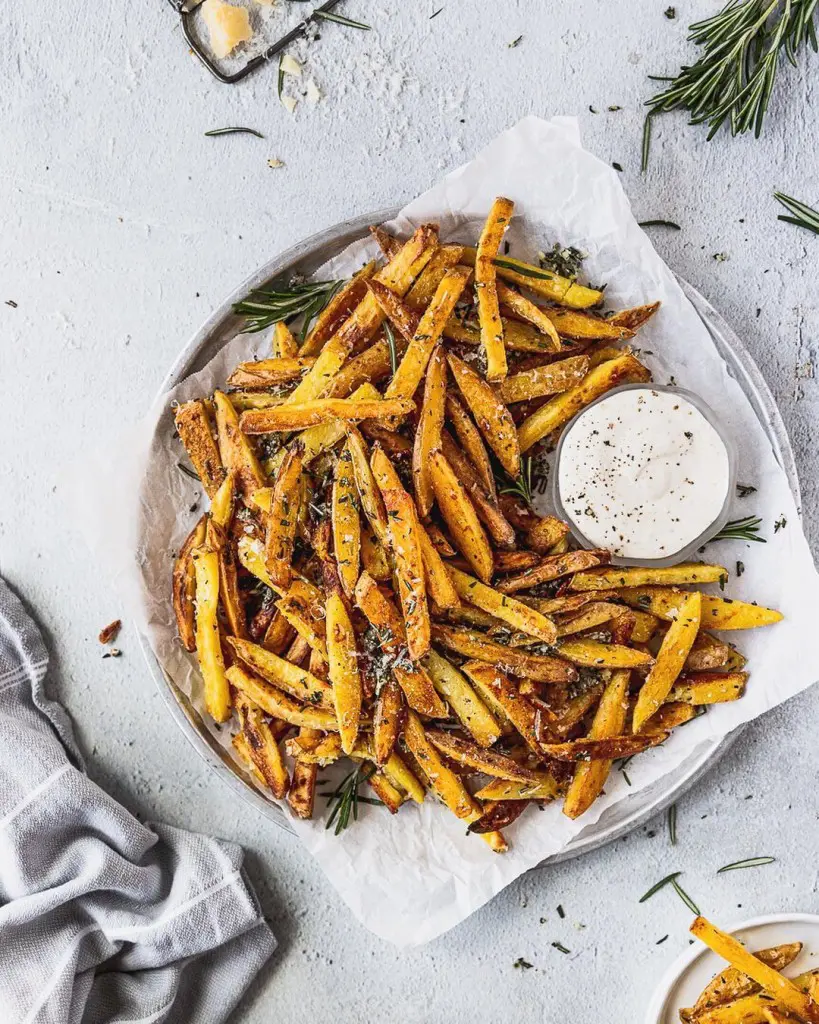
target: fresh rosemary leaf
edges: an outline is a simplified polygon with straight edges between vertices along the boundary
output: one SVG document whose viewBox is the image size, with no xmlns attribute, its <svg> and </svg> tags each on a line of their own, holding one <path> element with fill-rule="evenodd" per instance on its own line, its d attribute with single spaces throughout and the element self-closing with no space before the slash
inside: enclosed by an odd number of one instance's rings
<svg viewBox="0 0 819 1024">
<path fill-rule="evenodd" d="M 222 128 L 210 130 L 203 133 L 207 137 L 213 137 L 231 134 L 249 134 L 264 140 L 264 135 L 252 128 L 239 126 L 228 126 Z"/>
<path fill-rule="evenodd" d="M 532 504 L 532 458 L 524 456 L 521 460 L 521 472 L 517 479 L 513 480 L 508 476 L 497 482 L 502 485 L 498 488 L 498 494 L 509 494 L 520 498 L 528 505 Z"/>
<path fill-rule="evenodd" d="M 281 102 L 283 95 L 285 77 L 285 73 L 283 65 L 284 54 L 282 54 L 279 59 L 277 78 L 277 99 Z"/>
<path fill-rule="evenodd" d="M 251 293 L 245 300 L 234 304 L 233 310 L 236 315 L 244 317 L 245 321 L 244 331 L 251 333 L 261 331 L 281 321 L 289 321 L 300 315 L 305 313 L 305 326 L 325 307 L 342 283 L 338 281 L 322 281 L 293 284 L 288 288 L 272 289 L 261 289 Z"/>
<path fill-rule="evenodd" d="M 327 795 L 328 800 L 333 806 L 325 826 L 326 830 L 331 828 L 335 822 L 334 834 L 337 836 L 349 826 L 351 817 L 355 822 L 358 818 L 358 802 L 370 802 L 367 798 L 359 797 L 358 792 L 359 786 L 370 778 L 375 771 L 374 765 L 368 768 L 363 765 L 359 765 L 344 778 L 336 790 Z"/>
<path fill-rule="evenodd" d="M 677 231 L 681 230 L 681 226 L 669 220 L 659 219 L 655 219 L 639 222 L 639 226 L 644 228 L 647 227 L 660 226 L 669 228 Z"/>
<path fill-rule="evenodd" d="M 540 254 L 539 264 L 542 269 L 553 272 L 557 275 L 575 280 L 578 275 L 587 254 L 573 246 L 564 246 L 556 241 L 550 251 Z"/>
<path fill-rule="evenodd" d="M 564 954 L 570 954 L 571 951 L 558 941 L 554 941 L 550 944 L 559 951 Z"/>
<path fill-rule="evenodd" d="M 189 477 L 198 483 L 200 482 L 200 478 L 196 472 L 180 462 L 177 462 L 177 466 L 180 471 L 185 475 Z"/>
<path fill-rule="evenodd" d="M 676 879 L 682 872 L 678 871 L 665 877 L 653 886 L 640 898 L 639 902 L 642 903 L 646 901 L 663 888 L 670 883 L 674 883 Z"/>
<path fill-rule="evenodd" d="M 699 916 L 700 914 L 700 910 L 691 898 L 682 888 L 677 881 L 676 877 L 671 879 L 671 884 L 677 894 L 685 905 L 695 914 Z"/>
<path fill-rule="evenodd" d="M 676 845 L 677 835 L 676 831 L 677 815 L 677 806 L 675 802 L 668 809 L 668 828 L 671 845 Z"/>
<path fill-rule="evenodd" d="M 512 261 L 496 258 L 493 261 L 494 265 L 506 269 L 511 270 L 523 277 L 530 277 L 534 279 L 545 280 L 554 280 L 555 274 L 538 270 L 532 267 L 527 267 Z"/>
<path fill-rule="evenodd" d="M 757 535 L 762 521 L 760 517 L 749 516 L 743 519 L 730 521 L 710 541 L 733 539 L 766 543 L 766 539 Z"/>
<path fill-rule="evenodd" d="M 441 7 L 443 8 L 439 8 L 430 16 L 429 20 L 431 20 L 438 16 L 443 10 L 445 8 Z"/>
<path fill-rule="evenodd" d="M 393 377 L 396 372 L 398 364 L 395 337 L 393 330 L 390 324 L 384 321 L 384 331 L 389 350 L 389 354 L 391 370 Z"/>
<path fill-rule="evenodd" d="M 338 14 L 328 11 L 323 11 L 319 9 L 313 13 L 313 17 L 323 20 L 330 21 L 350 27 L 367 31 L 371 31 L 371 26 L 364 23 L 352 20 Z"/>
<path fill-rule="evenodd" d="M 780 192 L 774 192 L 774 198 L 790 212 L 791 216 L 779 215 L 778 219 L 806 229 L 819 235 L 819 212 L 804 204 Z"/>
<path fill-rule="evenodd" d="M 717 873 L 724 873 L 730 871 L 761 866 L 776 862 L 776 858 L 768 856 L 762 856 L 758 857 L 754 857 L 732 863 L 724 866 L 718 869 Z"/>
</svg>

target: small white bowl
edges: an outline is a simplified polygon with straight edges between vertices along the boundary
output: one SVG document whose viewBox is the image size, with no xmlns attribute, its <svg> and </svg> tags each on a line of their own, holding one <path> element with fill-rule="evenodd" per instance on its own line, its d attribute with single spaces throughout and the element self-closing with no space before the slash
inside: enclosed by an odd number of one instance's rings
<svg viewBox="0 0 819 1024">
<path fill-rule="evenodd" d="M 694 944 L 672 963 L 660 982 L 652 997 L 645 1020 L 646 1024 L 680 1024 L 679 1010 L 693 1005 L 702 991 L 713 977 L 726 966 L 725 962 L 697 939 Z M 758 917 L 724 930 L 743 941 L 751 951 L 790 942 L 800 941 L 804 944 L 801 953 L 783 973 L 794 976 L 811 969 L 819 968 L 819 916 L 809 914 L 788 913 Z"/>
</svg>

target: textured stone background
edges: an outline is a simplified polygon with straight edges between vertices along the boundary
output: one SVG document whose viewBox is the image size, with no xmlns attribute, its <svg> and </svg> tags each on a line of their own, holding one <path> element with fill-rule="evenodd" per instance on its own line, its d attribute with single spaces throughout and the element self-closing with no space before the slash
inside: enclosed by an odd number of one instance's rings
<svg viewBox="0 0 819 1024">
<path fill-rule="evenodd" d="M 679 803 L 679 843 L 670 847 L 662 820 L 585 859 L 528 874 L 466 923 L 425 949 L 398 952 L 361 930 L 293 839 L 262 821 L 206 770 L 166 714 L 127 627 L 121 639 L 124 657 L 102 661 L 95 633 L 121 611 L 118 599 L 67 520 L 56 483 L 66 464 L 106 432 L 142 415 L 179 347 L 223 296 L 272 254 L 339 219 L 407 200 L 525 114 L 578 114 L 587 147 L 620 165 L 638 218 L 667 218 L 682 224 L 681 232 L 654 231 L 662 256 L 721 310 L 752 351 L 779 403 L 798 456 L 808 534 L 818 544 L 816 432 L 819 392 L 816 381 L 818 239 L 776 221 L 775 187 L 816 203 L 817 58 L 783 71 L 762 140 L 706 137 L 674 114 L 657 128 L 649 174 L 639 175 L 641 103 L 652 91 L 645 74 L 670 72 L 691 56 L 685 26 L 717 8 L 716 0 L 677 0 L 677 20 L 665 18 L 666 0 L 437 0 L 392 5 L 350 0 L 343 9 L 377 28 L 368 34 L 328 25 L 309 53 L 310 70 L 327 97 L 290 115 L 277 104 L 272 68 L 233 89 L 216 84 L 188 55 L 171 8 L 160 0 L 145 0 L 118 10 L 71 0 L 60 7 L 19 2 L 7 7 L 2 62 L 0 173 L 0 326 L 3 396 L 0 406 L 0 570 L 33 604 L 50 637 L 55 687 L 73 715 L 95 778 L 140 814 L 236 839 L 248 848 L 251 870 L 282 946 L 236 1018 L 242 1021 L 381 1022 L 542 1020 L 549 1023 L 639 1022 L 659 973 L 687 944 L 688 911 L 668 890 L 640 907 L 638 897 L 657 879 L 674 869 L 705 912 L 726 923 L 768 911 L 817 909 L 815 727 L 819 690 L 805 694 L 749 728 L 717 770 Z M 760 853 L 777 856 L 777 866 L 715 877 L 724 862 Z M 267 137 L 204 138 L 204 131 L 227 124 L 250 124 Z M 286 161 L 279 171 L 266 166 L 272 156 Z M 549 944 L 557 939 L 572 951 L 565 956 Z M 513 968 L 522 955 L 534 969 Z"/>
</svg>

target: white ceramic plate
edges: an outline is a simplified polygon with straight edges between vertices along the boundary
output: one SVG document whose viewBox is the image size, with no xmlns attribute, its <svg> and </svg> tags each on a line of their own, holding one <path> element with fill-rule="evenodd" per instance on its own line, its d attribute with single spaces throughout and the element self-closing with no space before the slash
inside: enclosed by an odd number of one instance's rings
<svg viewBox="0 0 819 1024">
<path fill-rule="evenodd" d="M 687 949 L 671 966 L 662 979 L 652 998 L 645 1020 L 647 1024 L 680 1024 L 678 1009 L 692 1006 L 702 991 L 715 974 L 726 966 L 724 961 L 696 939 L 694 945 Z M 799 956 L 783 973 L 788 976 L 794 976 L 819 966 L 819 915 L 788 913 L 755 918 L 725 930 L 745 943 L 750 950 L 762 949 L 789 942 L 802 941 L 803 948 Z"/>
</svg>

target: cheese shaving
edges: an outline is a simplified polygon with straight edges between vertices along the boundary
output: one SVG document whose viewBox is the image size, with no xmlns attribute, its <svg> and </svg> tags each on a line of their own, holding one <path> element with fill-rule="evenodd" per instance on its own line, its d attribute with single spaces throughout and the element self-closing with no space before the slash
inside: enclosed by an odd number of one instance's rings
<svg viewBox="0 0 819 1024">
<path fill-rule="evenodd" d="M 209 34 L 210 47 L 215 57 L 220 59 L 228 56 L 238 45 L 251 39 L 253 34 L 247 10 L 218 0 L 204 0 L 200 8 L 201 15 Z"/>
</svg>

